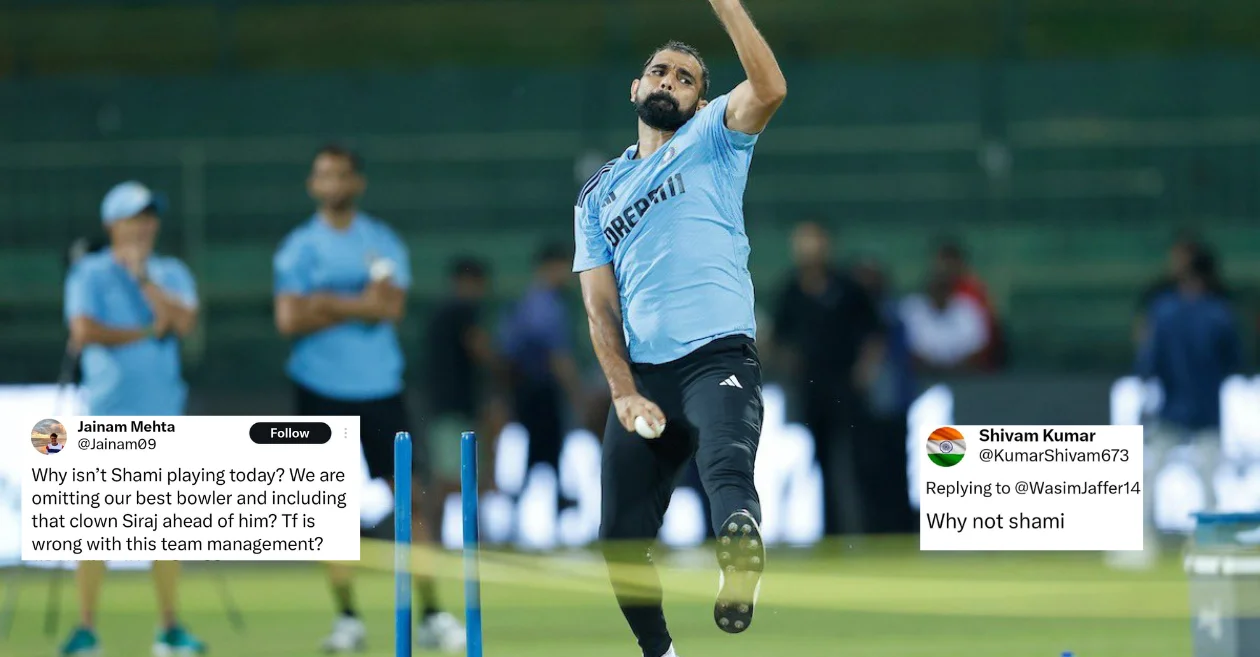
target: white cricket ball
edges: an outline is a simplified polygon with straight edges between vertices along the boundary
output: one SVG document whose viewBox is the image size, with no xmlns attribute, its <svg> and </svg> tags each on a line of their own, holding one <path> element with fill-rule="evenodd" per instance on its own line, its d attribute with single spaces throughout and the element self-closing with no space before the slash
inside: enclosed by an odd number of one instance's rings
<svg viewBox="0 0 1260 657">
<path fill-rule="evenodd" d="M 635 418 L 635 431 L 641 436 L 647 439 L 652 439 L 659 438 L 663 433 L 666 426 L 662 423 L 658 430 L 653 428 L 642 415 Z"/>
<path fill-rule="evenodd" d="M 385 280 L 391 278 L 395 270 L 395 265 L 390 259 L 377 259 L 372 262 L 369 272 L 371 280 L 376 281 Z"/>
</svg>

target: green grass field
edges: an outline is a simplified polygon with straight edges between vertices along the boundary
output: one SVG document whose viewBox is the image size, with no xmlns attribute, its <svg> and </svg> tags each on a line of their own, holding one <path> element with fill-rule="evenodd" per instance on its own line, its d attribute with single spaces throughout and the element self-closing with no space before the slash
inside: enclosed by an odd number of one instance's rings
<svg viewBox="0 0 1260 657">
<path fill-rule="evenodd" d="M 717 574 L 708 551 L 668 555 L 662 565 L 667 617 L 681 657 L 907 657 L 1058 657 L 1068 649 L 1078 657 L 1186 657 L 1191 654 L 1187 585 L 1172 557 L 1152 572 L 1122 573 L 1105 570 L 1097 553 L 919 553 L 915 539 L 868 540 L 860 545 L 835 544 L 815 550 L 772 550 L 754 625 L 740 636 L 722 634 L 711 620 Z M 603 564 L 589 553 L 537 555 L 485 552 L 482 564 L 485 654 L 490 657 L 637 657 L 638 650 L 613 600 Z M 318 654 L 318 644 L 331 623 L 331 602 L 318 563 L 227 563 L 187 565 L 181 599 L 187 625 L 207 640 L 213 655 L 236 657 L 291 657 Z M 152 586 L 147 572 L 111 573 L 105 587 L 99 626 L 107 657 L 146 657 L 155 622 Z M 48 574 L 26 570 L 13 635 L 0 648 L 3 657 L 51 656 L 76 613 L 69 577 L 63 580 L 63 619 L 56 639 L 43 637 L 43 616 L 48 588 Z M 387 657 L 393 654 L 392 560 L 389 544 L 364 542 L 357 598 L 371 630 L 368 656 Z M 444 605 L 462 611 L 461 563 L 457 553 L 445 553 L 438 559 Z M 228 622 L 216 581 L 221 570 L 247 622 L 245 634 L 236 634 Z"/>
</svg>

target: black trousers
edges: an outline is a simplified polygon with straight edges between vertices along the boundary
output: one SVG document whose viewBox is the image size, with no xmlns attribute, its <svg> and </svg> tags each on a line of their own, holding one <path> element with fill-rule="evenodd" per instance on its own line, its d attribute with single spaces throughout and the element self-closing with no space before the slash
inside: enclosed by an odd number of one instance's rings
<svg viewBox="0 0 1260 657">
<path fill-rule="evenodd" d="M 803 383 L 803 419 L 814 440 L 816 461 L 820 467 L 823 481 L 824 533 L 830 536 L 860 532 L 864 519 L 859 480 L 864 476 L 880 476 L 873 473 L 860 473 L 856 461 L 855 439 L 863 426 L 857 393 L 846 386 L 816 381 L 812 387 Z"/>
<path fill-rule="evenodd" d="M 855 464 L 858 470 L 862 504 L 863 534 L 910 533 L 917 531 L 919 524 L 918 516 L 909 505 L 906 440 L 907 424 L 907 413 L 902 411 L 886 417 L 868 417 L 865 422 L 861 449 L 856 450 Z"/>
<path fill-rule="evenodd" d="M 397 432 L 412 430 L 404 398 L 401 393 L 387 398 L 363 401 L 344 401 L 323 396 L 300 385 L 293 383 L 296 403 L 296 414 L 303 416 L 360 416 L 360 440 L 370 476 L 392 482 L 394 477 L 393 440 Z M 427 461 L 426 442 L 422 434 L 413 433 L 413 440 L 419 438 L 413 454 L 414 466 L 413 473 L 420 476 L 422 482 L 428 483 L 430 473 Z"/>
<path fill-rule="evenodd" d="M 658 535 L 673 492 L 685 466 L 693 456 L 710 506 L 714 533 L 731 513 L 745 509 L 760 522 L 761 514 L 753 473 L 764 415 L 761 366 L 754 342 L 747 337 L 730 337 L 715 341 L 676 361 L 659 365 L 634 365 L 632 369 L 640 394 L 660 406 L 666 418 L 666 431 L 658 439 L 646 439 L 622 427 L 614 409 L 610 409 L 602 452 L 602 511 L 600 535 L 618 601 L 646 657 L 660 657 L 672 643 L 662 613 L 660 580 L 651 565 L 650 546 Z"/>
<path fill-rule="evenodd" d="M 323 396 L 294 382 L 296 414 L 302 416 L 358 416 L 360 420 L 360 440 L 370 477 L 383 479 L 393 486 L 394 474 L 394 437 L 398 431 L 413 431 L 403 394 L 375 400 L 357 401 L 339 400 Z M 424 434 L 413 432 L 413 472 L 415 480 L 415 495 L 420 495 L 413 508 L 413 516 L 426 519 L 434 517 L 436 499 L 422 494 L 432 481 L 427 441 Z M 394 525 L 392 520 L 383 520 L 374 526 L 360 529 L 361 535 L 383 540 L 394 540 Z"/>
<path fill-rule="evenodd" d="M 528 434 L 528 450 L 527 469 L 541 463 L 550 465 L 559 475 L 559 460 L 563 440 L 564 424 L 562 413 L 563 395 L 558 383 L 549 380 L 539 381 L 522 381 L 513 387 L 516 417 Z"/>
</svg>

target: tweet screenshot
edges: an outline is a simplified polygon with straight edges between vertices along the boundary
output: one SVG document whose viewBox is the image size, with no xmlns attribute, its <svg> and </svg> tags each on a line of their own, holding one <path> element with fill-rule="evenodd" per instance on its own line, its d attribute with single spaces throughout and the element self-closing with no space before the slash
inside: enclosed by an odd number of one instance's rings
<svg viewBox="0 0 1260 657">
<path fill-rule="evenodd" d="M 32 449 L 26 450 L 21 486 L 22 560 L 311 560 L 359 560 L 360 474 L 358 417 L 179 417 L 70 417 L 42 419 L 30 427 Z"/>
<path fill-rule="evenodd" d="M 938 428 L 927 437 L 919 453 L 922 460 L 920 546 L 922 550 L 1134 551 L 1144 549 L 1143 516 L 1144 501 L 1143 430 L 1141 426 L 1104 426 L 959 426 Z"/>
</svg>

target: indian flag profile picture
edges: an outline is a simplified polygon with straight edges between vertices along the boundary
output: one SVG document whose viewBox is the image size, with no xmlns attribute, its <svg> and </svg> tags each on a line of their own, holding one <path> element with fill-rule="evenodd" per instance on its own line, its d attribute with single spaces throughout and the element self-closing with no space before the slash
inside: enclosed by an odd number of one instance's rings
<svg viewBox="0 0 1260 657">
<path fill-rule="evenodd" d="M 940 467 L 948 467 L 958 464 L 964 457 L 966 448 L 964 438 L 959 431 L 951 427 L 941 427 L 932 432 L 927 441 L 927 452 L 931 461 Z"/>
</svg>

